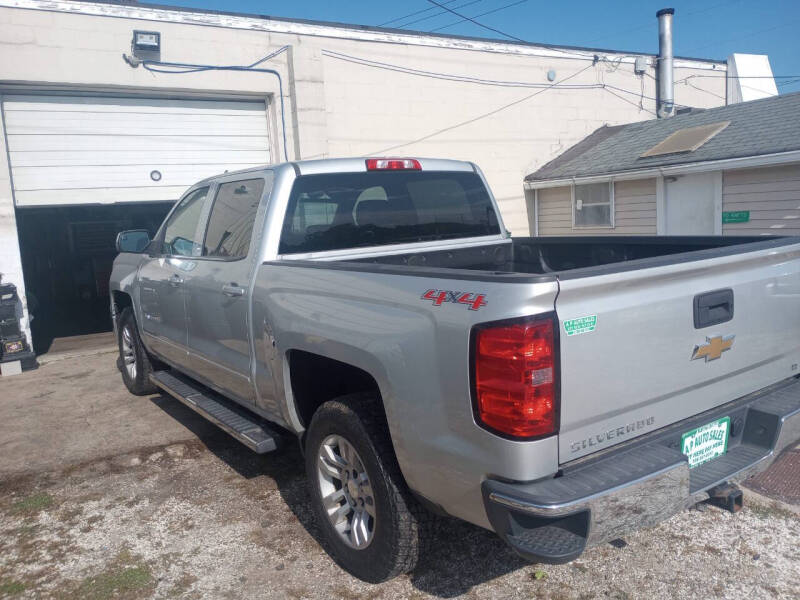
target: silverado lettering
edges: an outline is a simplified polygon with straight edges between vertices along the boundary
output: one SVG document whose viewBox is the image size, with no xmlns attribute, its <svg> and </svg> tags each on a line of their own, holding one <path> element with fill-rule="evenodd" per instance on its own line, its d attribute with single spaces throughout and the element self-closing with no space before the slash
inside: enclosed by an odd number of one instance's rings
<svg viewBox="0 0 800 600">
<path fill-rule="evenodd" d="M 638 420 L 632 423 L 612 429 L 602 433 L 580 441 L 572 442 L 570 446 L 572 452 L 577 452 L 586 448 L 599 445 L 614 439 L 626 436 L 632 433 L 649 427 L 653 425 L 655 421 L 655 417 L 649 417 L 642 420 Z"/>
</svg>

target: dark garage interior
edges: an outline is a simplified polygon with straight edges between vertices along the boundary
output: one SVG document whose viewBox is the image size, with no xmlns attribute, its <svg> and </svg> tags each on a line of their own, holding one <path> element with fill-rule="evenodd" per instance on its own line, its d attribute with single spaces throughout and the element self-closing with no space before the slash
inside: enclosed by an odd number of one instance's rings
<svg viewBox="0 0 800 600">
<path fill-rule="evenodd" d="M 16 214 L 29 314 L 33 316 L 31 327 L 34 349 L 38 355 L 46 353 L 55 338 L 111 331 L 108 283 L 113 261 L 116 255 L 115 242 L 117 232 L 128 229 L 147 229 L 153 235 L 173 203 L 160 202 L 97 206 L 57 207 L 17 209 Z"/>
</svg>

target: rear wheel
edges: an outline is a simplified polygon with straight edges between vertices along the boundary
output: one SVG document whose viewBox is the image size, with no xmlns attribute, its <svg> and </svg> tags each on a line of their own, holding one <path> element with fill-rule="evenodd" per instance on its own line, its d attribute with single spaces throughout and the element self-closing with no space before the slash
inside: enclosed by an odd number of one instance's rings
<svg viewBox="0 0 800 600">
<path fill-rule="evenodd" d="M 334 559 L 347 571 L 365 581 L 377 583 L 412 570 L 417 562 L 423 522 L 430 516 L 412 497 L 401 475 L 378 399 L 372 394 L 353 394 L 325 403 L 316 412 L 309 427 L 306 440 L 306 468 L 311 494 L 312 507 L 323 534 L 325 546 Z"/>
<path fill-rule="evenodd" d="M 150 358 L 141 342 L 133 313 L 130 307 L 126 307 L 119 316 L 118 329 L 119 358 L 118 363 L 124 384 L 131 393 L 137 395 L 147 395 L 155 393 L 158 389 L 149 381 L 149 376 L 154 371 Z"/>
</svg>

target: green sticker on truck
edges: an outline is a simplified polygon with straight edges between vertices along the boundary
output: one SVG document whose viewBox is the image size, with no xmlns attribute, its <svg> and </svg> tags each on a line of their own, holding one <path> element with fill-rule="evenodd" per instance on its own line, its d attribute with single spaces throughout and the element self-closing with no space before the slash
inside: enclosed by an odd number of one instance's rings
<svg viewBox="0 0 800 600">
<path fill-rule="evenodd" d="M 597 319 L 597 315 L 591 315 L 564 321 L 564 329 L 567 336 L 577 335 L 594 331 L 596 327 Z"/>
</svg>

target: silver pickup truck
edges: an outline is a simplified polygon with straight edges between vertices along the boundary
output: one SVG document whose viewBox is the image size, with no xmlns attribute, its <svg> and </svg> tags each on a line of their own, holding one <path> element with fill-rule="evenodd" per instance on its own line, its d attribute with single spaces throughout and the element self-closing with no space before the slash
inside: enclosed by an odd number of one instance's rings
<svg viewBox="0 0 800 600">
<path fill-rule="evenodd" d="M 432 512 L 456 517 L 494 531 L 520 555 L 536 562 L 566 562 L 587 548 L 657 522 L 700 501 L 713 501 L 735 512 L 743 499 L 736 483 L 768 466 L 781 451 L 800 439 L 800 238 L 648 237 L 510 238 L 480 170 L 472 163 L 443 160 L 378 158 L 296 162 L 221 175 L 196 184 L 178 201 L 153 239 L 144 231 L 121 232 L 111 280 L 112 314 L 118 335 L 122 380 L 133 394 L 168 392 L 260 454 L 274 450 L 282 439 L 298 437 L 304 452 L 311 502 L 330 554 L 347 570 L 366 581 L 380 581 L 413 569 Z"/>
</svg>

